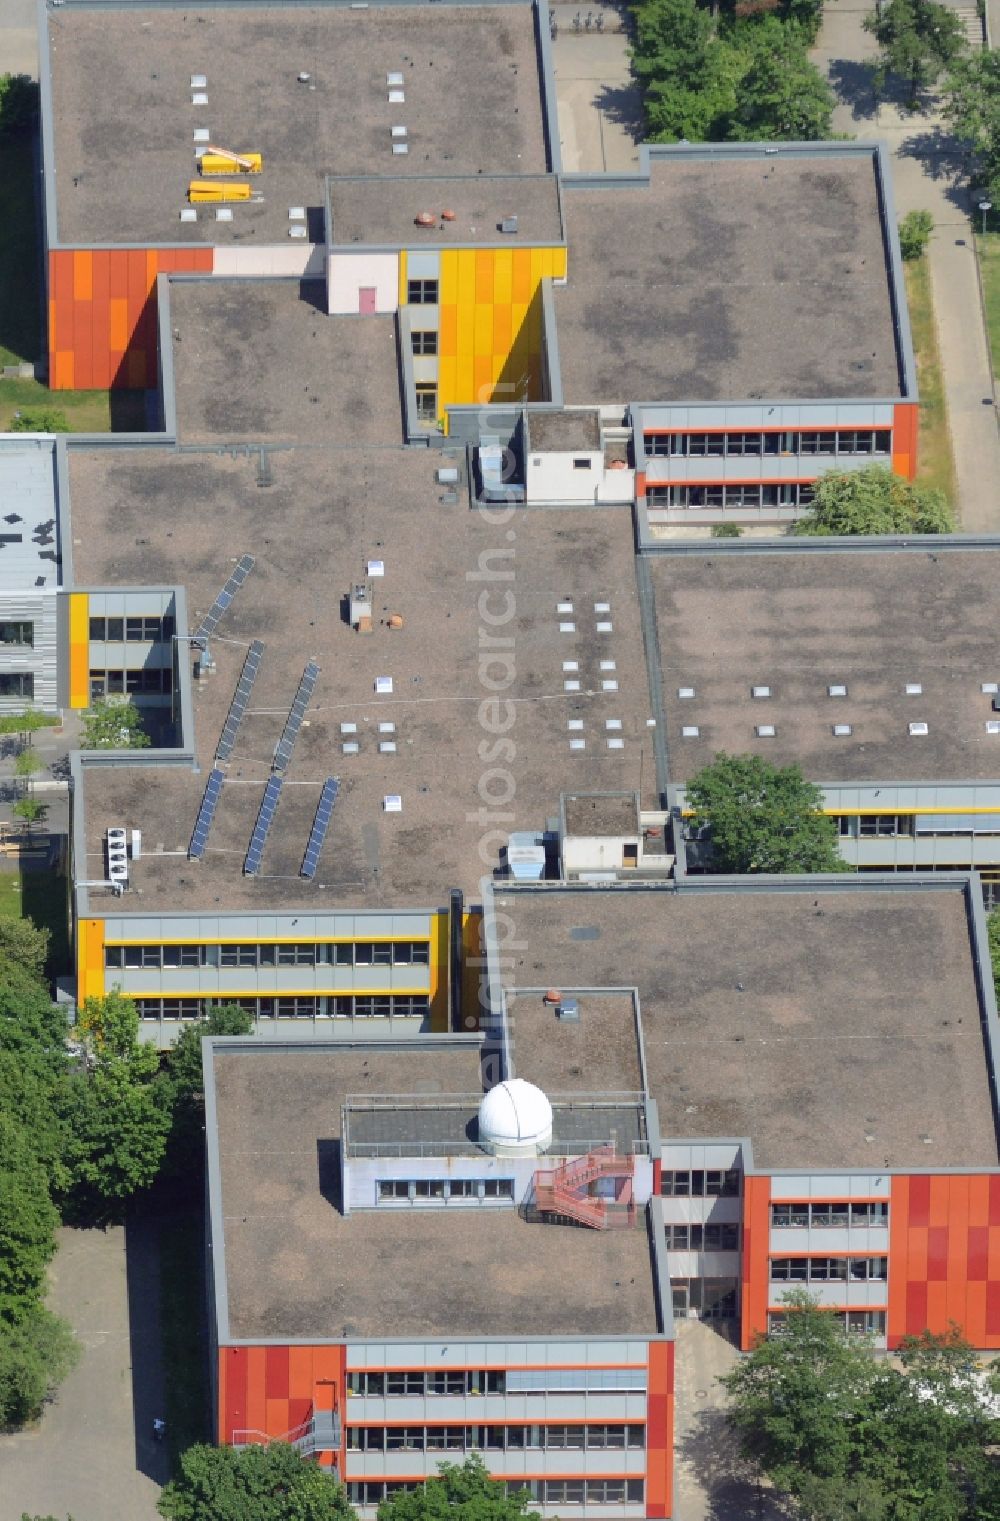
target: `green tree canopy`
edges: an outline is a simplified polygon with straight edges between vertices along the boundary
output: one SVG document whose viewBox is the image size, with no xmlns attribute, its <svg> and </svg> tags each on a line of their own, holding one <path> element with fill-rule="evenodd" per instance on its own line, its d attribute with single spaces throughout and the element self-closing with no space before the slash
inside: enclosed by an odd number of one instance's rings
<svg viewBox="0 0 1000 1521">
<path fill-rule="evenodd" d="M 252 1017 L 236 1004 L 211 1007 L 207 1019 L 186 1026 L 168 1053 L 158 1080 L 163 1106 L 170 1115 L 170 1129 L 166 1150 L 165 1171 L 175 1179 L 184 1180 L 196 1186 L 203 1173 L 204 1155 L 204 1112 L 202 1042 L 208 1036 L 248 1034 L 253 1024 Z"/>
<path fill-rule="evenodd" d="M 940 76 L 966 49 L 966 38 L 962 22 L 955 10 L 934 0 L 888 0 L 880 9 L 869 14 L 863 22 L 865 29 L 874 35 L 880 48 L 876 82 L 881 89 L 889 75 L 896 75 L 908 82 L 911 103 L 915 104 L 921 91 L 934 84 Z"/>
<path fill-rule="evenodd" d="M 114 992 L 103 998 L 86 1000 L 78 1017 L 78 1031 L 84 1045 L 85 1062 L 73 1085 L 71 1100 L 71 1166 L 74 1185 L 92 1199 L 106 1203 L 120 1202 L 154 1181 L 163 1159 L 170 1122 L 161 1087 L 156 1081 L 159 1064 L 155 1048 L 138 1040 L 138 1015 L 134 1002 Z"/>
<path fill-rule="evenodd" d="M 199 1445 L 189 1448 L 180 1458 L 180 1473 L 161 1493 L 157 1506 L 165 1521 L 351 1521 L 354 1516 L 342 1485 L 317 1463 L 299 1456 L 296 1450 L 283 1442 L 240 1449 Z"/>
<path fill-rule="evenodd" d="M 83 715 L 83 729 L 80 742 L 81 749 L 134 749 L 150 747 L 150 736 L 145 731 L 141 714 L 135 704 L 130 701 L 121 702 L 102 699 L 97 701 Z"/>
<path fill-rule="evenodd" d="M 976 183 L 985 188 L 995 207 L 1000 205 L 1000 49 L 979 50 L 959 56 L 954 62 L 944 86 L 944 113 L 956 135 L 965 146 L 969 156 L 969 169 Z"/>
<path fill-rule="evenodd" d="M 944 495 L 936 489 L 906 481 L 884 466 L 872 465 L 858 471 L 830 471 L 819 477 L 814 489 L 814 499 L 806 513 L 795 525 L 794 533 L 811 536 L 897 534 L 936 534 L 954 532 L 954 519 Z"/>
<path fill-rule="evenodd" d="M 777 36 L 770 32 L 754 47 L 747 70 L 739 82 L 736 108 L 727 134 L 734 140 L 778 140 L 801 141 L 824 139 L 830 136 L 834 99 L 830 86 L 811 61 L 796 30 L 781 27 Z"/>
<path fill-rule="evenodd" d="M 825 873 L 845 870 L 838 852 L 834 822 L 822 813 L 822 789 L 806 781 L 796 764 L 779 769 L 760 756 L 717 754 L 714 761 L 687 782 L 686 801 L 692 811 L 691 826 L 709 830 L 718 871 L 736 873 Z"/>
<path fill-rule="evenodd" d="M 0 1321 L 15 1322 L 41 1300 L 45 1290 L 46 1267 L 56 1249 L 54 1235 L 58 1222 L 58 1215 L 51 1201 L 46 1173 L 22 1128 L 7 1114 L 0 1112 Z"/>
<path fill-rule="evenodd" d="M 908 261 L 921 258 L 926 250 L 934 226 L 933 215 L 928 210 L 913 210 L 900 220 L 899 227 L 900 248 L 903 259 Z"/>
<path fill-rule="evenodd" d="M 722 1380 L 730 1399 L 728 1418 L 739 1437 L 742 1451 L 814 1521 L 980 1521 L 997 1514 L 1000 1492 L 997 1469 L 987 1450 L 1000 1438 L 1000 1422 L 989 1414 L 989 1398 L 1000 1386 L 998 1374 L 978 1369 L 973 1352 L 954 1329 L 947 1336 L 926 1335 L 903 1343 L 900 1368 L 879 1358 L 868 1339 L 845 1334 L 838 1319 L 801 1291 L 786 1295 L 782 1332 L 760 1340 L 750 1355 Z"/>
<path fill-rule="evenodd" d="M 470 1521 L 539 1521 L 538 1513 L 529 1509 L 530 1497 L 527 1490 L 508 1494 L 504 1483 L 491 1478 L 481 1456 L 474 1452 L 461 1464 L 441 1462 L 437 1475 L 415 1490 L 397 1492 L 382 1502 L 378 1510 L 378 1521 Z"/>
<path fill-rule="evenodd" d="M 79 1356 L 79 1348 L 68 1325 L 43 1307 L 36 1306 L 14 1324 L 0 1323 L 0 1426 L 19 1426 L 37 1417 L 46 1399 L 74 1366 Z"/>
<path fill-rule="evenodd" d="M 34 129 L 37 123 L 39 108 L 39 86 L 28 75 L 5 73 L 0 76 L 0 141 L 23 136 Z"/>
<path fill-rule="evenodd" d="M 73 430 L 64 412 L 53 408 L 36 408 L 20 411 L 13 419 L 10 426 L 10 431 L 16 433 L 68 433 Z"/>
</svg>

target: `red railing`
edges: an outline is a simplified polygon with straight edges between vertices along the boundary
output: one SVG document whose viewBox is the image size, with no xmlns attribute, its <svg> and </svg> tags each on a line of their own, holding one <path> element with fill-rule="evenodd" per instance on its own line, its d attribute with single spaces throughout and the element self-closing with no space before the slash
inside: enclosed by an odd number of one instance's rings
<svg viewBox="0 0 1000 1521">
<path fill-rule="evenodd" d="M 558 1214 L 595 1229 L 632 1226 L 635 1221 L 636 1211 L 632 1183 L 635 1158 L 617 1155 L 612 1146 L 605 1146 L 553 1168 L 536 1171 L 534 1183 L 535 1203 L 541 1213 Z M 590 1186 L 604 1177 L 617 1180 L 614 1196 L 591 1193 Z"/>
</svg>

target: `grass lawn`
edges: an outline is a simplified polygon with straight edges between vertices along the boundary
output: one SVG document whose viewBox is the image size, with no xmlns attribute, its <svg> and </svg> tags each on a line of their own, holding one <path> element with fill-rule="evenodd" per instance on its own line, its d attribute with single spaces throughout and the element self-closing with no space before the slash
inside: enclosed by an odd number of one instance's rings
<svg viewBox="0 0 1000 1521">
<path fill-rule="evenodd" d="M 980 264 L 989 340 L 991 348 L 994 373 L 1000 373 L 1000 234 L 995 232 L 975 238 Z"/>
<path fill-rule="evenodd" d="M 920 399 L 918 448 L 918 481 L 942 490 L 951 504 L 957 504 L 957 487 L 933 309 L 928 260 L 924 258 L 903 263 L 911 328 L 916 358 L 917 376 Z"/>
<path fill-rule="evenodd" d="M 198 1206 L 188 1212 L 161 1219 L 159 1233 L 160 1283 L 160 1309 L 167 1434 L 174 1471 L 181 1452 L 195 1443 L 211 1441 L 207 1383 L 207 1332 L 204 1309 L 205 1280 L 203 1218 Z"/>
<path fill-rule="evenodd" d="M 0 917 L 29 917 L 37 926 L 49 930 L 50 938 L 46 971 L 51 981 L 70 971 L 67 882 L 65 877 L 49 870 L 0 872 Z"/>
</svg>

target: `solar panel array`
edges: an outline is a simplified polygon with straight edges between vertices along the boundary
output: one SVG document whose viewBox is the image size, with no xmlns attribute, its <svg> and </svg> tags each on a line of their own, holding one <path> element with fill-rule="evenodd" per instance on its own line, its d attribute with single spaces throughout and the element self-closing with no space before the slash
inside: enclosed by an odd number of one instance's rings
<svg viewBox="0 0 1000 1521">
<path fill-rule="evenodd" d="M 315 876 L 321 851 L 324 843 L 334 807 L 339 793 L 340 783 L 338 778 L 328 778 L 323 786 L 312 828 L 300 870 L 300 876 L 311 879 Z"/>
<path fill-rule="evenodd" d="M 260 869 L 265 842 L 276 812 L 283 778 L 272 776 L 266 785 L 261 806 L 248 849 L 243 868 L 245 874 L 256 874 Z"/>
<path fill-rule="evenodd" d="M 225 724 L 216 750 L 216 759 L 228 761 L 232 755 L 239 727 L 246 710 L 265 647 L 261 641 L 255 639 L 250 645 Z"/>
<path fill-rule="evenodd" d="M 273 771 L 284 771 L 290 760 L 293 748 L 319 673 L 319 666 L 311 660 L 305 668 L 281 736 L 275 749 L 272 765 Z"/>
<path fill-rule="evenodd" d="M 215 631 L 221 618 L 228 609 L 236 593 L 247 579 L 255 564 L 253 555 L 246 554 L 240 557 L 236 567 L 203 620 L 195 636 L 199 640 L 207 640 Z"/>
<path fill-rule="evenodd" d="M 214 768 L 210 773 L 189 846 L 188 854 L 189 858 L 201 858 L 204 854 L 210 830 L 221 794 L 224 778 L 222 771 Z"/>
</svg>

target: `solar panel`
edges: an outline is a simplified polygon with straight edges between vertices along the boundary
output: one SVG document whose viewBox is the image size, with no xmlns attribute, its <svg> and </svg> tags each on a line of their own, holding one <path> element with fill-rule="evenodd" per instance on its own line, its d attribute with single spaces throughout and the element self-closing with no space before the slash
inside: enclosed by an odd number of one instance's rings
<svg viewBox="0 0 1000 1521">
<path fill-rule="evenodd" d="M 340 787 L 339 778 L 328 778 L 323 787 L 299 875 L 310 880 L 314 877 Z"/>
<path fill-rule="evenodd" d="M 236 593 L 247 579 L 255 564 L 253 555 L 246 554 L 240 557 L 236 567 L 203 620 L 194 637 L 198 640 L 206 640 L 213 634 L 220 620 L 229 607 Z"/>
<path fill-rule="evenodd" d="M 267 836 L 276 812 L 283 778 L 272 776 L 267 782 L 259 812 L 245 860 L 243 869 L 245 874 L 256 874 L 260 869 L 263 851 Z"/>
<path fill-rule="evenodd" d="M 238 730 L 246 710 L 265 647 L 261 641 L 255 640 L 250 645 L 225 724 L 217 747 L 216 760 L 229 760 L 233 751 Z"/>
<path fill-rule="evenodd" d="M 201 858 L 204 854 L 210 829 L 221 793 L 225 775 L 219 770 L 214 768 L 210 773 L 189 846 L 188 854 L 189 858 Z"/>
<path fill-rule="evenodd" d="M 281 736 L 275 749 L 272 765 L 273 771 L 284 771 L 290 760 L 293 747 L 319 674 L 319 667 L 311 660 L 305 668 Z"/>
</svg>

